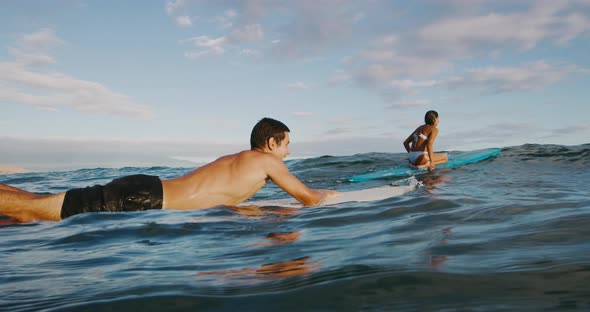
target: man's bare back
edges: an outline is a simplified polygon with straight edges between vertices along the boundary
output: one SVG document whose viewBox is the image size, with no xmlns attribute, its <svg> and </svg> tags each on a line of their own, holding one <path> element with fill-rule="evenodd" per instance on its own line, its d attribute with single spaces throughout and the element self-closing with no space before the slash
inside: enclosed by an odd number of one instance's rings
<svg viewBox="0 0 590 312">
<path fill-rule="evenodd" d="M 274 182 L 288 192 L 293 192 L 295 198 L 301 199 L 305 205 L 315 205 L 323 198 L 322 194 L 317 194 L 291 175 L 282 160 L 270 153 L 256 150 L 246 150 L 236 154 L 224 156 L 183 176 L 168 180 L 162 180 L 164 198 L 163 203 L 163 209 L 195 209 L 208 208 L 221 205 L 236 205 L 243 202 L 251 197 L 256 193 L 274 176 Z"/>
<path fill-rule="evenodd" d="M 289 129 L 281 122 L 265 117 L 253 129 L 251 140 L 252 149 L 222 157 L 187 174 L 173 179 L 163 180 L 151 176 L 140 177 L 140 181 L 123 178 L 114 180 L 105 187 L 112 183 L 115 191 L 107 193 L 99 186 L 73 190 L 66 193 L 45 195 L 35 194 L 6 185 L 0 185 L 0 213 L 23 222 L 39 220 L 49 220 L 56 221 L 78 213 L 94 211 L 126 211 L 156 209 L 204 209 L 223 205 L 232 206 L 240 204 L 255 194 L 270 180 L 303 204 L 307 206 L 316 205 L 327 196 L 336 196 L 340 193 L 334 191 L 311 189 L 290 173 L 284 162 L 284 158 L 290 154 L 289 145 Z M 116 198 L 118 191 L 116 185 L 134 184 L 141 184 L 137 194 L 148 196 L 126 205 L 124 199 Z M 103 202 L 108 196 L 115 197 L 114 201 L 123 206 L 112 208 Z M 94 207 L 93 198 L 87 199 L 95 193 L 101 198 L 100 207 Z M 146 178 L 152 181 L 147 185 Z M 154 187 L 158 187 L 154 195 Z"/>
</svg>

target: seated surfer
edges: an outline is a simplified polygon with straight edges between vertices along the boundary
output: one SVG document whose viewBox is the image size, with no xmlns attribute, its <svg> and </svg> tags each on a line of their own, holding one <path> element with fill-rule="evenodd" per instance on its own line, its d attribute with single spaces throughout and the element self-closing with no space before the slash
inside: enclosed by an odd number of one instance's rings
<svg viewBox="0 0 590 312">
<path fill-rule="evenodd" d="M 311 189 L 304 184 L 289 171 L 284 162 L 284 158 L 290 154 L 289 145 L 289 128 L 280 121 L 269 118 L 263 118 L 253 128 L 250 139 L 251 149 L 221 157 L 180 177 L 164 180 L 156 176 L 142 175 L 133 175 L 115 179 L 107 184 L 75 189 L 55 194 L 36 194 L 0 183 L 0 214 L 7 216 L 22 222 L 27 222 L 41 220 L 58 221 L 79 213 L 105 211 L 113 212 L 120 211 L 140 211 L 152 209 L 177 209 L 181 210 L 202 209 L 223 205 L 231 206 L 240 204 L 255 194 L 270 180 L 305 206 L 318 205 L 324 198 L 338 196 L 338 191 Z"/>
<path fill-rule="evenodd" d="M 434 153 L 433 145 L 438 133 L 437 126 L 439 122 L 438 114 L 435 110 L 430 110 L 425 115 L 425 124 L 418 127 L 415 131 L 410 134 L 403 144 L 408 153 L 408 157 L 411 167 L 416 168 L 427 168 L 432 171 L 435 167 L 435 166 L 444 163 L 448 161 L 448 157 L 446 153 Z"/>
</svg>

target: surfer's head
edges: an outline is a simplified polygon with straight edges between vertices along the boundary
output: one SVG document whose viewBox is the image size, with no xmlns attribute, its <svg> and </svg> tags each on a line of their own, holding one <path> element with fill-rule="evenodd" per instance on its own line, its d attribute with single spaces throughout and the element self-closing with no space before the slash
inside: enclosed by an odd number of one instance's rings
<svg viewBox="0 0 590 312">
<path fill-rule="evenodd" d="M 431 110 L 426 113 L 424 118 L 425 122 L 425 124 L 431 125 L 435 125 L 436 121 L 438 117 L 438 113 L 436 111 L 432 110 Z"/>
<path fill-rule="evenodd" d="M 283 123 L 277 120 L 270 118 L 265 117 L 256 124 L 252 130 L 250 139 L 251 149 L 263 149 L 268 145 L 271 138 L 273 138 L 278 146 L 281 142 L 285 139 L 286 132 L 290 132 L 290 129 Z"/>
</svg>

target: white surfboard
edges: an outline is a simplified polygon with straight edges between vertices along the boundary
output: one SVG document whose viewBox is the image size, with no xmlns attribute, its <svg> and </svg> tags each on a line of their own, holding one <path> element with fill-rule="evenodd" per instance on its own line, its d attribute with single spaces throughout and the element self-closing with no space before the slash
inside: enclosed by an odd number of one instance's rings
<svg viewBox="0 0 590 312">
<path fill-rule="evenodd" d="M 328 198 L 321 202 L 318 206 L 329 206 L 347 202 L 360 202 L 375 201 L 403 195 L 415 189 L 420 183 L 413 176 L 406 180 L 408 181 L 408 185 L 388 185 L 365 189 L 352 191 L 342 192 L 340 196 Z M 239 205 L 241 206 L 275 207 L 298 208 L 303 207 L 303 205 L 293 198 L 291 196 L 290 198 L 286 198 L 270 200 L 257 200 L 245 202 Z"/>
</svg>

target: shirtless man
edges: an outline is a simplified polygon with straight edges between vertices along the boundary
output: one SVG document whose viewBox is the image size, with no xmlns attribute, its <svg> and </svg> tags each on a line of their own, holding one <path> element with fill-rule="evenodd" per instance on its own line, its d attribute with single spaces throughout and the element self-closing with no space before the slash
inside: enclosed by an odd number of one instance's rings
<svg viewBox="0 0 590 312">
<path fill-rule="evenodd" d="M 251 134 L 251 149 L 225 156 L 177 178 L 162 180 L 155 176 L 143 175 L 133 175 L 113 180 L 108 184 L 70 190 L 64 193 L 52 194 L 36 194 L 0 183 L 0 214 L 8 216 L 22 222 L 42 220 L 57 221 L 79 213 L 101 211 L 140 211 L 152 209 L 177 209 L 182 210 L 211 208 L 222 205 L 234 206 L 243 202 L 252 196 L 271 180 L 282 189 L 306 206 L 318 205 L 325 197 L 339 196 L 337 191 L 311 189 L 290 173 L 284 162 L 284 158 L 290 154 L 289 145 L 289 128 L 281 122 L 270 118 L 263 118 L 254 127 Z"/>
</svg>

